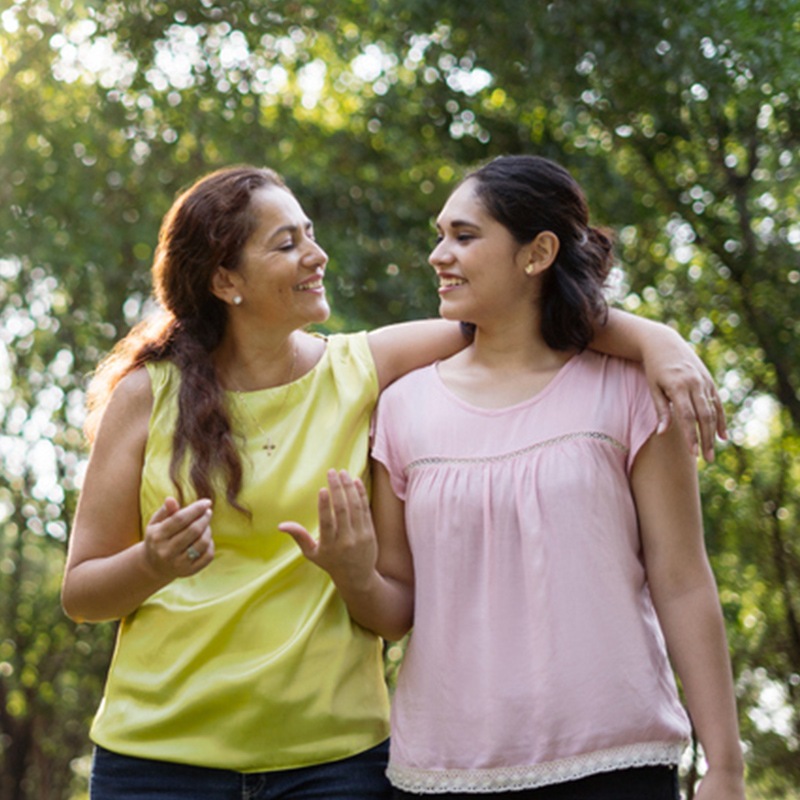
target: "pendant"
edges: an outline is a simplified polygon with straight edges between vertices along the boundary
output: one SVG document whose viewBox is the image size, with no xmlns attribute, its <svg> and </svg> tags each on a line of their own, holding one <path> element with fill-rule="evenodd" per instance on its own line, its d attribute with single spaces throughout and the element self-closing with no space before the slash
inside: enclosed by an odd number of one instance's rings
<svg viewBox="0 0 800 800">
<path fill-rule="evenodd" d="M 273 452 L 277 446 L 272 442 L 271 437 L 268 437 L 266 443 L 261 448 L 266 451 L 268 456 L 271 456 Z"/>
</svg>

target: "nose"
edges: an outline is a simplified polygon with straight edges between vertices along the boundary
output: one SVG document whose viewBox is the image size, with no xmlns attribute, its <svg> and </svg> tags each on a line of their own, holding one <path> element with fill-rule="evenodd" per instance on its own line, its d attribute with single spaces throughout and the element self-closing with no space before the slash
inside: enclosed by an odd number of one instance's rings
<svg viewBox="0 0 800 800">
<path fill-rule="evenodd" d="M 453 259 L 445 238 L 441 238 L 437 243 L 429 255 L 428 260 L 429 262 L 434 268 L 451 264 Z"/>
<path fill-rule="evenodd" d="M 328 255 L 316 241 L 312 239 L 308 239 L 306 252 L 304 253 L 303 260 L 304 265 L 312 268 L 326 265 L 328 261 Z"/>
</svg>

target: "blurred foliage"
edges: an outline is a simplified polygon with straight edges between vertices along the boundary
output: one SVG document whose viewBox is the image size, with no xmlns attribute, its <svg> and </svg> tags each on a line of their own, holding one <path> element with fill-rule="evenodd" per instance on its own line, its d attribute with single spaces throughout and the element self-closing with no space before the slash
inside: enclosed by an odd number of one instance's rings
<svg viewBox="0 0 800 800">
<path fill-rule="evenodd" d="M 464 170 L 503 152 L 546 154 L 569 167 L 585 187 L 597 220 L 618 230 L 620 264 L 614 275 L 613 298 L 625 308 L 672 323 L 694 343 L 713 371 L 727 403 L 733 437 L 701 474 L 709 548 L 720 586 L 737 680 L 751 798 L 796 797 L 800 791 L 800 551 L 797 534 L 800 485 L 800 208 L 800 0 L 630 0 L 554 1 L 389 0 L 145 2 L 141 0 L 5 0 L 0 3 L 0 685 L 0 800 L 68 798 L 85 794 L 89 721 L 99 699 L 114 627 L 74 625 L 62 616 L 57 595 L 66 539 L 87 454 L 81 435 L 85 381 L 100 355 L 149 309 L 149 268 L 160 219 L 180 189 L 210 169 L 241 162 L 270 165 L 283 173 L 310 215 L 331 258 L 328 284 L 335 310 L 329 329 L 352 329 L 437 313 L 427 256 L 431 234 L 430 221 Z"/>
</svg>

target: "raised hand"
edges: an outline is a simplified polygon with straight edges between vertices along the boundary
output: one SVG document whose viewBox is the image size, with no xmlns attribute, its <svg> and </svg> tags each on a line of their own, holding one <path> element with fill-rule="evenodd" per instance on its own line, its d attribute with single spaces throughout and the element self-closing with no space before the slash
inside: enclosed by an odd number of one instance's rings
<svg viewBox="0 0 800 800">
<path fill-rule="evenodd" d="M 144 534 L 145 556 L 150 567 L 158 574 L 170 578 L 183 577 L 195 574 L 212 562 L 214 555 L 214 544 L 210 524 L 212 515 L 211 500 L 207 499 L 198 500 L 182 508 L 174 498 L 168 496 L 163 504 L 151 517 Z"/>
<path fill-rule="evenodd" d="M 315 540 L 305 527 L 295 522 L 283 522 L 277 527 L 292 536 L 306 558 L 329 573 L 338 587 L 359 590 L 365 588 L 375 575 L 377 556 L 377 543 L 366 490 L 360 479 L 353 479 L 347 471 L 338 472 L 332 468 L 327 474 L 329 488 L 321 488 L 318 497 L 318 509 L 320 526 L 319 541 Z"/>
</svg>

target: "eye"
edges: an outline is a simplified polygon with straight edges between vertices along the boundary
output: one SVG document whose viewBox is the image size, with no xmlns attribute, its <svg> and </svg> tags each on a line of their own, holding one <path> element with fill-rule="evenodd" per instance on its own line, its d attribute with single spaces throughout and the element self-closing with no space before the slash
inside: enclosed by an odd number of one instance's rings
<svg viewBox="0 0 800 800">
<path fill-rule="evenodd" d="M 463 233 L 458 235 L 457 240 L 457 241 L 462 242 L 470 241 L 471 240 L 475 238 L 472 234 Z"/>
<path fill-rule="evenodd" d="M 435 246 L 442 242 L 444 237 L 441 234 L 437 235 L 433 238 L 433 246 Z"/>
<path fill-rule="evenodd" d="M 280 251 L 289 251 L 293 249 L 295 245 L 293 240 L 291 240 L 281 245 L 277 249 Z"/>
</svg>

